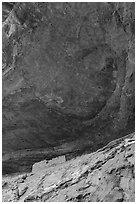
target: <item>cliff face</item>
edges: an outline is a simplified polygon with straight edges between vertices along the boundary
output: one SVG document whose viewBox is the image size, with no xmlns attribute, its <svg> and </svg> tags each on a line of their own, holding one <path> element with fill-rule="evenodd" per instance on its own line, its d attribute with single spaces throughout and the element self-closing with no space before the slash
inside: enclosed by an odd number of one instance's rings
<svg viewBox="0 0 137 204">
<path fill-rule="evenodd" d="M 103 146 L 112 140 L 134 131 L 134 34 L 134 27 L 135 18 L 134 3 L 34 3 L 3 3 L 3 142 L 4 166 L 3 171 L 7 173 L 10 172 L 21 171 L 28 168 L 29 159 L 27 160 L 23 155 L 29 155 L 27 148 L 36 151 L 47 148 L 47 152 L 36 154 L 33 158 L 33 162 L 41 160 L 43 158 L 51 158 L 62 154 L 82 152 L 89 147 L 91 152 Z M 21 165 L 16 155 L 16 151 L 21 151 L 20 155 L 23 161 Z M 9 161 L 9 154 L 11 158 Z"/>
<path fill-rule="evenodd" d="M 135 187 L 134 156 L 135 141 L 134 134 L 130 134 L 125 137 L 110 143 L 106 146 L 96 152 L 80 156 L 67 162 L 64 156 L 53 159 L 50 161 L 44 161 L 34 164 L 31 173 L 19 175 L 9 176 L 5 176 L 3 179 L 3 201 L 8 202 L 8 201 L 29 202 L 98 202 L 135 202 Z"/>
</svg>

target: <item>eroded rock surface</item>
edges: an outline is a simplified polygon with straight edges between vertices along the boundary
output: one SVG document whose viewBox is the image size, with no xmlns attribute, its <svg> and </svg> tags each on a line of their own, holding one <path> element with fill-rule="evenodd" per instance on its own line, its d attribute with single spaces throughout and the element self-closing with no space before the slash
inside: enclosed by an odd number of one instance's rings
<svg viewBox="0 0 137 204">
<path fill-rule="evenodd" d="M 50 159 L 57 156 L 69 153 L 74 154 L 89 149 L 94 151 L 111 141 L 134 131 L 134 42 L 134 30 L 135 14 L 134 3 L 116 3 L 112 2 L 96 3 L 86 2 L 80 3 L 55 3 L 36 3 L 31 2 L 17 3 L 5 3 L 3 5 L 3 112 L 3 173 L 12 173 L 18 171 L 27 171 L 31 169 L 32 164 L 43 159 Z M 37 153 L 44 150 L 47 153 Z M 15 156 L 19 153 L 20 157 Z"/>
<path fill-rule="evenodd" d="M 134 164 L 135 142 L 135 138 L 134 133 L 120 139 L 113 141 L 103 148 L 93 153 L 83 155 L 69 161 L 66 161 L 64 156 L 53 159 L 49 161 L 42 161 L 33 165 L 32 172 L 27 174 L 11 176 L 5 176 L 3 179 L 3 201 L 38 202 L 42 201 L 45 202 L 69 202 L 67 201 L 78 202 L 82 201 L 85 202 L 135 202 L 135 173 Z"/>
</svg>

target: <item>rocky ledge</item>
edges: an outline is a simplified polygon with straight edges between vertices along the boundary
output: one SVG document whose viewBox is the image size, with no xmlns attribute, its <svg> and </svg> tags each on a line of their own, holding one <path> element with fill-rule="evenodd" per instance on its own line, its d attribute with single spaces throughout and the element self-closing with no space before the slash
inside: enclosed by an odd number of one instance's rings
<svg viewBox="0 0 137 204">
<path fill-rule="evenodd" d="M 135 172 L 134 165 L 135 161 L 134 158 L 135 138 L 134 133 L 111 142 L 106 146 L 93 153 L 83 155 L 75 158 L 67 162 L 65 156 L 58 157 L 49 161 L 45 160 L 40 162 L 33 165 L 32 172 L 27 174 L 15 175 L 10 176 L 8 175 L 3 177 L 3 201 L 36 202 L 44 201 L 45 202 L 58 202 L 56 201 L 65 202 L 69 201 L 76 202 L 84 201 L 89 202 L 131 202 L 135 201 Z"/>
</svg>

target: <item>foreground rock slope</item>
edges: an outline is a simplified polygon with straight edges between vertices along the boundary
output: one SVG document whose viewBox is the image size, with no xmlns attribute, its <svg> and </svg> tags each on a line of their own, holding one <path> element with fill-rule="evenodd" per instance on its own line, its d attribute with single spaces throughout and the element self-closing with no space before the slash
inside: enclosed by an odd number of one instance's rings
<svg viewBox="0 0 137 204">
<path fill-rule="evenodd" d="M 7 176 L 3 177 L 3 201 L 12 201 L 37 202 L 42 201 L 47 202 L 51 201 L 53 202 L 62 201 L 66 202 L 68 201 L 77 202 L 81 201 L 94 202 L 123 202 L 131 202 L 135 201 L 135 179 L 134 158 L 135 138 L 134 134 L 130 134 L 120 139 L 111 142 L 106 146 L 93 153 L 83 155 L 68 161 L 67 162 L 65 156 L 55 158 L 49 161 L 45 160 L 40 162 L 33 165 L 32 172 L 27 174 Z"/>
</svg>

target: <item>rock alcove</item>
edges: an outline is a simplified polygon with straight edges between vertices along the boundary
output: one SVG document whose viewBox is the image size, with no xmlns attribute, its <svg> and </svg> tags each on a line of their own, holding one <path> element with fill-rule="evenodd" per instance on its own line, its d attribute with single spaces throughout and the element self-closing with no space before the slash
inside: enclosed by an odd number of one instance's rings
<svg viewBox="0 0 137 204">
<path fill-rule="evenodd" d="M 97 3 L 86 2 L 80 3 L 45 3 L 5 3 L 3 5 L 3 112 L 3 173 L 12 173 L 18 171 L 29 171 L 33 163 L 44 158 L 48 159 L 64 154 L 71 158 L 76 155 L 86 151 L 93 151 L 105 145 L 112 140 L 134 131 L 134 78 L 135 74 L 134 69 L 134 42 L 135 38 L 134 27 L 135 18 L 134 3 L 115 3 L 111 2 Z"/>
</svg>

